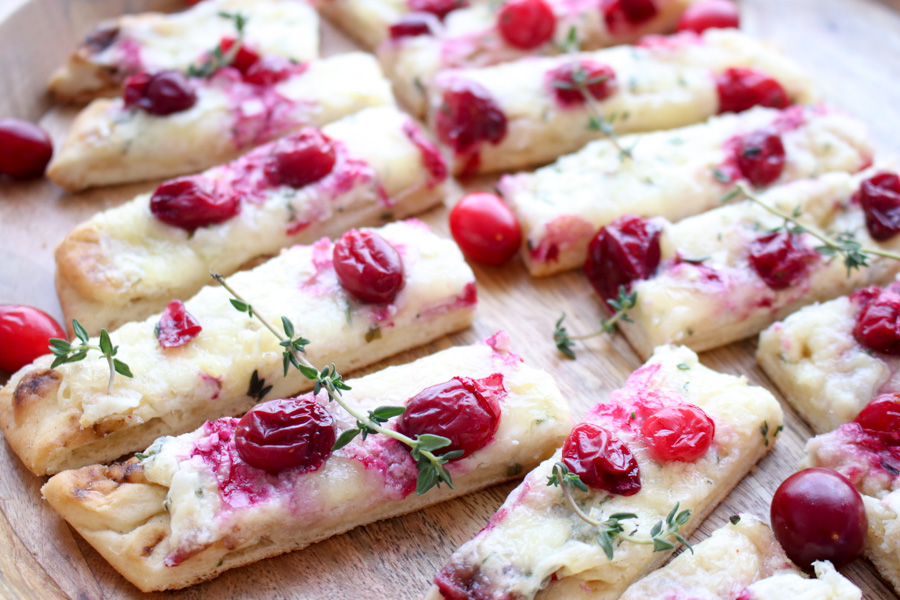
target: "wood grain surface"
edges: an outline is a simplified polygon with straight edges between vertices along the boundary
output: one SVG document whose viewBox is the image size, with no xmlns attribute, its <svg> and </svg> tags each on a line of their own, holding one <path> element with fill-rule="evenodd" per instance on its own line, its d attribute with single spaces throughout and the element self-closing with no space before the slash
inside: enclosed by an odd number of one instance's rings
<svg viewBox="0 0 900 600">
<path fill-rule="evenodd" d="M 211 582 L 164 596 L 168 598 L 291 598 L 340 600 L 354 598 L 419 598 L 435 573 L 452 551 L 481 529 L 515 484 L 507 484 L 404 517 L 362 527 L 309 548 L 229 572 Z M 815 75 L 823 97 L 867 121 L 881 151 L 897 151 L 900 134 L 900 18 L 900 0 L 744 0 L 742 7 L 745 30 L 774 40 Z M 579 347 L 578 361 L 561 359 L 550 341 L 554 320 L 565 310 L 571 332 L 594 330 L 602 313 L 584 277 L 576 271 L 533 282 L 518 262 L 499 269 L 473 265 L 479 285 L 479 315 L 474 328 L 377 365 L 398 364 L 455 344 L 470 343 L 503 328 L 510 332 L 515 349 L 530 363 L 551 370 L 579 418 L 592 405 L 608 397 L 641 362 L 622 337 L 595 339 Z M 40 499 L 39 487 L 44 481 L 25 471 L 4 442 L 0 442 L 0 598 L 138 598 L 142 597 Z M 39 119 L 58 141 L 74 113 L 72 109 L 52 107 L 45 92 L 45 80 L 78 39 L 96 20 L 125 12 L 177 6 L 177 0 L 0 0 L 0 115 Z M 113 206 L 153 187 L 150 183 L 67 196 L 46 181 L 14 184 L 0 179 L 0 302 L 31 304 L 62 318 L 53 287 L 53 248 L 70 228 L 98 210 Z M 742 482 L 691 539 L 698 542 L 737 511 L 752 512 L 767 520 L 771 495 L 782 480 L 796 469 L 810 431 L 786 405 L 786 428 L 772 453 Z M 753 360 L 754 340 L 705 353 L 701 358 L 710 367 L 729 373 L 746 375 L 751 382 L 773 388 Z M 896 598 L 868 563 L 860 560 L 843 571 L 873 599 Z M 323 33 L 327 55 L 352 48 L 352 44 L 326 24 Z M 446 207 L 425 214 L 423 220 L 446 235 Z M 481 180 L 466 187 L 487 189 L 494 181 Z M 451 206 L 459 191 L 446 201 Z"/>
</svg>

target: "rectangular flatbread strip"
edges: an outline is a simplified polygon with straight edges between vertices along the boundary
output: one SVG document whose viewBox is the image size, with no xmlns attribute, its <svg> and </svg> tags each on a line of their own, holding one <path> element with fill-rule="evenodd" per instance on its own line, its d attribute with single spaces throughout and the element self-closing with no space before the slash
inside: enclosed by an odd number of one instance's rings
<svg viewBox="0 0 900 600">
<path fill-rule="evenodd" d="M 873 151 L 864 123 L 827 107 L 793 107 L 783 110 L 758 107 L 745 112 L 714 117 L 704 123 L 674 130 L 625 136 L 620 143 L 632 149 L 633 160 L 622 161 L 615 146 L 608 140 L 595 140 L 577 152 L 535 171 L 503 176 L 497 186 L 505 201 L 515 212 L 523 231 L 522 257 L 531 276 L 544 276 L 583 266 L 590 241 L 598 229 L 626 213 L 644 217 L 661 216 L 672 222 L 715 208 L 738 180 L 750 184 L 736 163 L 741 139 L 751 139 L 764 133 L 776 133 L 784 148 L 784 165 L 770 186 L 835 171 L 855 172 L 871 164 Z"/>
<path fill-rule="evenodd" d="M 49 83 L 50 90 L 58 98 L 65 101 L 87 102 L 99 96 L 119 93 L 126 76 L 139 72 L 156 73 L 166 70 L 187 71 L 190 66 L 199 64 L 224 39 L 237 39 L 234 21 L 219 16 L 220 12 L 242 15 L 248 19 L 244 31 L 244 47 L 262 56 L 277 56 L 298 62 L 306 62 L 319 57 L 319 21 L 317 13 L 307 4 L 290 0 L 206 0 L 182 12 L 172 14 L 146 13 L 122 16 L 102 22 L 91 30 L 62 67 L 55 72 Z"/>
<path fill-rule="evenodd" d="M 637 460 L 641 489 L 628 497 L 596 489 L 571 491 L 581 510 L 600 522 L 617 513 L 633 513 L 639 517 L 627 521 L 623 535 L 648 537 L 651 531 L 677 504 L 693 513 L 679 531 L 687 537 L 774 444 L 783 420 L 780 405 L 766 389 L 748 385 L 745 378 L 717 373 L 700 364 L 695 354 L 685 347 L 659 347 L 651 359 L 629 377 L 623 389 L 613 391 L 608 402 L 600 403 L 589 412 L 585 422 L 607 429 L 629 448 Z M 526 476 L 483 530 L 453 554 L 438 575 L 428 599 L 543 598 L 610 600 L 618 598 L 638 577 L 660 566 L 672 552 L 653 552 L 652 547 L 614 539 L 614 555 L 611 561 L 598 542 L 598 530 L 575 515 L 559 487 L 548 486 L 548 478 L 561 456 L 561 450 Z M 714 422 L 713 440 L 703 455 L 692 461 L 659 461 L 654 458 L 649 443 L 642 433 L 643 424 L 660 410 L 687 404 L 702 410 Z M 611 440 L 602 447 L 616 448 Z M 612 458 L 618 466 L 624 461 Z"/>
<path fill-rule="evenodd" d="M 156 437 L 192 431 L 208 419 L 244 413 L 259 399 L 258 390 L 271 384 L 271 397 L 283 397 L 312 388 L 312 382 L 293 369 L 283 377 L 281 345 L 257 320 L 235 310 L 225 289 L 211 285 L 183 304 L 203 330 L 180 348 L 162 348 L 155 332 L 161 315 L 125 325 L 111 333 L 112 342 L 119 346 L 117 358 L 129 365 L 135 378 L 116 377 L 111 394 L 107 394 L 108 371 L 106 362 L 92 354 L 86 360 L 49 369 L 53 356 L 45 356 L 17 372 L 0 392 L 0 424 L 11 447 L 29 469 L 39 475 L 113 460 L 127 453 L 146 448 Z M 297 333 L 312 341 L 305 349 L 309 361 L 320 366 L 336 363 L 344 374 L 468 326 L 474 318 L 476 292 L 473 274 L 453 241 L 439 238 L 422 223 L 411 219 L 373 230 L 398 250 L 404 267 L 404 286 L 391 303 L 362 304 L 340 285 L 332 262 L 333 244 L 325 238 L 310 246 L 296 246 L 252 270 L 234 274 L 227 282 L 277 326 L 282 315 L 293 321 Z M 265 380 L 254 393 L 253 381 Z"/>
<path fill-rule="evenodd" d="M 56 249 L 57 289 L 67 322 L 76 317 L 91 335 L 158 312 L 173 298 L 187 299 L 210 282 L 209 269 L 228 276 L 247 263 L 271 255 L 292 244 L 313 242 L 324 236 L 335 237 L 352 228 L 410 216 L 438 204 L 443 198 L 446 167 L 438 151 L 412 120 L 392 106 L 367 109 L 324 127 L 321 131 L 335 152 L 334 168 L 317 181 L 301 187 L 278 183 L 266 174 L 279 152 L 284 153 L 311 137 L 308 128 L 281 141 L 260 147 L 235 161 L 190 178 L 204 188 L 212 187 L 217 195 L 237 195 L 240 203 L 238 213 L 223 222 L 189 230 L 162 222 L 151 212 L 151 193 L 141 194 L 127 204 L 99 213 L 70 232 Z"/>
<path fill-rule="evenodd" d="M 605 50 L 556 57 L 526 59 L 485 68 L 449 70 L 437 75 L 429 89 L 428 119 L 448 153 L 453 153 L 452 172 L 476 173 L 523 168 L 544 163 L 583 147 L 587 142 L 604 137 L 601 124 L 591 125 L 594 105 L 607 125 L 619 135 L 685 126 L 702 121 L 718 113 L 750 108 L 754 103 L 785 108 L 790 103 L 810 103 L 814 98 L 808 76 L 774 47 L 734 30 L 712 29 L 699 36 L 687 33 L 669 37 L 652 37 L 635 46 L 621 46 Z M 563 76 L 579 65 L 595 63 L 611 68 L 596 85 L 604 85 L 588 105 L 576 91 L 558 86 L 568 84 Z M 743 79 L 747 69 L 772 79 L 768 96 L 751 98 L 740 94 L 741 102 L 735 102 L 735 88 L 726 82 Z M 726 102 L 720 100 L 720 81 Z"/>
<path fill-rule="evenodd" d="M 813 302 L 831 299 L 863 285 L 888 283 L 900 269 L 900 261 L 878 257 L 849 273 L 840 256 L 825 256 L 815 250 L 822 242 L 808 234 L 789 234 L 782 228 L 785 221 L 748 200 L 685 219 L 674 225 L 657 218 L 645 222 L 650 229 L 662 228 L 660 243 L 662 260 L 647 278 L 634 281 L 629 289 L 637 294 L 635 307 L 627 312 L 633 322 L 620 323 L 621 330 L 638 352 L 646 357 L 658 343 L 682 343 L 700 352 L 753 336 L 772 323 Z M 761 200 L 787 214 L 799 211 L 799 221 L 825 232 L 851 233 L 862 246 L 893 251 L 900 250 L 900 239 L 896 236 L 884 241 L 873 240 L 867 232 L 863 210 L 852 200 L 862 181 L 872 175 L 873 169 L 857 174 L 833 173 L 776 187 L 760 195 Z"/>
<path fill-rule="evenodd" d="M 235 69 L 221 69 L 208 79 L 193 78 L 189 80 L 196 94 L 196 103 L 186 110 L 163 116 L 152 115 L 136 107 L 126 108 L 121 98 L 95 100 L 79 114 L 48 167 L 48 178 L 71 192 L 91 187 L 161 178 L 196 172 L 235 158 L 244 151 L 306 126 L 321 126 L 368 107 L 394 104 L 389 82 L 384 78 L 374 57 L 361 53 L 348 53 L 295 66 L 284 80 L 265 83 L 247 83 Z"/>
<path fill-rule="evenodd" d="M 356 440 L 330 455 L 317 470 L 305 472 L 295 467 L 271 475 L 244 462 L 235 446 L 235 418 L 209 422 L 193 433 L 158 440 L 139 463 L 137 459 L 107 467 L 95 466 L 56 475 L 41 489 L 48 502 L 125 577 L 144 591 L 180 588 L 217 576 L 223 571 L 305 546 L 360 525 L 403 514 L 503 481 L 546 458 L 565 436 L 571 424 L 568 406 L 549 373 L 525 365 L 508 347 L 508 339 L 501 333 L 477 345 L 451 348 L 407 365 L 390 368 L 346 383 L 353 389 L 342 394 L 347 403 L 365 412 L 385 405 L 402 405 L 424 389 L 463 376 L 492 393 L 499 408 L 497 430 L 484 447 L 447 464 L 456 489 L 434 488 L 420 496 L 415 495 L 417 469 L 406 447 L 380 434 Z M 321 393 L 317 399 L 333 415 L 340 431 L 355 427 L 355 420 Z"/>
<path fill-rule="evenodd" d="M 694 0 L 658 0 L 649 4 L 651 9 L 636 22 L 631 22 L 618 3 L 584 2 L 580 0 L 543 0 L 553 14 L 553 23 L 549 25 L 542 19 L 534 25 L 547 33 L 546 41 L 538 41 L 536 46 L 524 49 L 509 42 L 500 30 L 498 21 L 504 2 L 486 3 L 453 11 L 445 17 L 442 24 L 434 20 L 434 35 L 420 35 L 391 38 L 378 45 L 377 54 L 385 72 L 393 83 L 395 92 L 403 105 L 416 115 L 424 115 L 427 107 L 426 89 L 435 75 L 445 69 L 483 67 L 512 61 L 532 56 L 557 56 L 570 44 L 585 52 L 616 45 L 632 43 L 646 35 L 673 32 L 680 15 Z M 518 33 L 525 38 L 529 33 Z"/>
</svg>

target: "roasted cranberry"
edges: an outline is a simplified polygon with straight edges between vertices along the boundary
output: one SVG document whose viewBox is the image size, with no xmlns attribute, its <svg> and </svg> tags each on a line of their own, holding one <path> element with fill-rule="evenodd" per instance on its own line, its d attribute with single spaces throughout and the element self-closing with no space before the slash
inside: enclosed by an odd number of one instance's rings
<svg viewBox="0 0 900 600">
<path fill-rule="evenodd" d="M 336 151 L 334 143 L 320 131 L 314 128 L 306 128 L 276 143 L 265 167 L 266 178 L 274 185 L 285 185 L 296 188 L 300 188 L 320 180 L 329 174 L 334 168 L 336 161 Z"/>
<path fill-rule="evenodd" d="M 437 31 L 439 22 L 434 15 L 427 13 L 410 13 L 401 18 L 400 20 L 390 26 L 389 33 L 391 39 L 399 39 L 409 37 L 415 37 L 423 35 L 432 35 Z"/>
<path fill-rule="evenodd" d="M 652 456 L 659 461 L 678 461 L 691 462 L 697 460 L 705 454 L 712 442 L 715 434 L 715 425 L 711 418 L 699 407 L 687 403 L 664 408 L 654 413 L 645 420 L 641 428 L 642 435 L 647 439 Z"/>
<path fill-rule="evenodd" d="M 336 242 L 333 251 L 333 264 L 340 284 L 346 291 L 360 301 L 366 303 L 391 303 L 404 285 L 404 268 L 400 254 L 388 241 L 373 231 L 351 229 Z"/>
<path fill-rule="evenodd" d="M 551 7 L 543 0 L 507 0 L 500 9 L 498 13 L 498 28 L 505 41 L 514 47 L 525 50 L 529 50 L 539 47 L 552 39 L 556 24 L 556 18 Z"/>
<path fill-rule="evenodd" d="M 187 110 L 194 106 L 197 100 L 195 91 L 186 76 L 179 72 L 170 70 L 151 75 L 141 73 L 130 76 L 126 79 L 123 95 L 125 106 L 129 108 L 134 107 L 139 108 L 150 114 L 163 116 Z"/>
<path fill-rule="evenodd" d="M 845 477 L 834 471 L 822 468 L 810 468 L 791 475 L 779 487 L 774 494 L 771 507 L 771 521 L 774 534 L 790 558 L 800 566 L 808 569 L 814 560 L 828 560 L 838 566 L 848 563 L 861 554 L 867 531 L 867 516 L 861 496 Z"/>
<path fill-rule="evenodd" d="M 661 227 L 655 222 L 631 215 L 626 215 L 618 218 L 610 224 L 600 229 L 590 243 L 584 269 L 588 279 L 599 295 L 605 300 L 617 298 L 621 285 L 628 289 L 633 281 L 644 279 L 653 275 L 659 266 L 661 255 L 660 245 Z"/>
<path fill-rule="evenodd" d="M 787 93 L 779 82 L 770 76 L 750 68 L 737 67 L 728 69 L 716 78 L 719 101 L 719 113 L 740 112 L 756 106 L 762 106 L 776 108 L 785 108 L 790 105 L 790 99 Z"/>
<path fill-rule="evenodd" d="M 259 54 L 247 48 L 246 44 L 241 44 L 230 66 L 236 69 L 243 74 L 247 72 L 260 58 Z M 223 54 L 227 54 L 232 48 L 236 40 L 230 37 L 223 37 L 220 42 L 220 49 Z"/>
<path fill-rule="evenodd" d="M 201 332 L 202 328 L 196 319 L 187 311 L 183 302 L 177 299 L 171 301 L 164 310 L 157 326 L 157 338 L 161 346 L 165 348 L 171 348 L 183 346 L 192 340 Z"/>
<path fill-rule="evenodd" d="M 307 66 L 295 63 L 284 57 L 276 55 L 267 55 L 254 62 L 243 74 L 243 80 L 248 83 L 264 86 L 270 86 L 285 80 L 294 75 L 303 72 Z"/>
<path fill-rule="evenodd" d="M 224 222 L 237 214 L 241 208 L 238 196 L 225 184 L 199 175 L 174 179 L 165 182 L 157 188 L 150 200 L 150 209 L 153 215 L 163 222 L 190 231 L 209 225 Z"/>
<path fill-rule="evenodd" d="M 506 393 L 503 387 L 502 375 L 496 374 L 480 380 L 463 377 L 456 377 L 447 382 L 428 387 L 409 400 L 405 411 L 397 420 L 397 431 L 413 438 L 424 433 L 450 438 L 451 445 L 440 449 L 440 453 L 462 450 L 466 456 L 484 447 L 496 433 L 501 415 L 498 398 Z"/>
<path fill-rule="evenodd" d="M 699 34 L 708 29 L 715 28 L 737 28 L 739 24 L 739 10 L 737 4 L 731 0 L 704 0 L 687 7 L 678 20 L 677 31 L 692 31 Z"/>
<path fill-rule="evenodd" d="M 809 266 L 815 262 L 819 256 L 815 250 L 806 247 L 802 242 L 800 236 L 781 231 L 758 237 L 750 244 L 749 255 L 750 264 L 770 289 L 779 290 L 786 288 L 802 279 L 807 275 Z"/>
<path fill-rule="evenodd" d="M 276 473 L 289 468 L 300 467 L 304 472 L 318 469 L 330 454 L 336 439 L 335 425 L 332 415 L 313 398 L 303 397 L 294 399 L 274 400 L 255 406 L 241 418 L 235 430 L 234 436 L 236 449 L 241 458 L 250 465 L 271 473 Z"/>
<path fill-rule="evenodd" d="M 42 176 L 53 154 L 52 142 L 46 132 L 38 126 L 26 121 L 15 119 L 0 119 L 0 174 L 5 174 L 16 179 L 24 179 Z"/>
<path fill-rule="evenodd" d="M 859 189 L 854 195 L 853 200 L 859 202 L 863 208 L 867 228 L 873 239 L 880 241 L 888 240 L 900 232 L 900 178 L 897 174 L 889 172 L 881 172 L 863 181 Z"/>
<path fill-rule="evenodd" d="M 641 486 L 638 463 L 630 449 L 617 436 L 600 426 L 590 423 L 581 423 L 574 428 L 566 440 L 562 450 L 562 460 L 569 470 L 578 475 L 588 487 L 603 490 L 615 494 L 630 496 L 640 491 Z"/>
<path fill-rule="evenodd" d="M 889 289 L 881 290 L 877 288 L 868 288 L 868 294 L 858 296 L 861 300 L 853 332 L 854 337 L 864 346 L 872 350 L 892 355 L 900 355 L 900 294 Z"/>
<path fill-rule="evenodd" d="M 866 431 L 873 434 L 877 434 L 885 445 L 894 446 L 900 445 L 900 393 L 889 393 L 880 395 L 870 402 L 857 416 L 855 420 Z"/>
<path fill-rule="evenodd" d="M 34 307 L 19 305 L 0 304 L 0 371 L 12 373 L 31 363 L 39 357 L 49 353 L 49 338 L 67 339 L 65 332 L 52 316 Z"/>
<path fill-rule="evenodd" d="M 430 13 L 436 15 L 439 19 L 443 19 L 447 14 L 456 9 L 469 6 L 469 0 L 409 0 L 410 12 L 421 12 Z"/>
<path fill-rule="evenodd" d="M 568 62 L 553 69 L 547 73 L 547 84 L 557 101 L 564 106 L 580 105 L 586 102 L 579 86 L 584 84 L 591 96 L 599 101 L 603 101 L 613 94 L 617 88 L 617 83 L 613 69 L 609 65 L 589 60 L 583 60 L 576 62 Z"/>
<path fill-rule="evenodd" d="M 458 153 L 463 153 L 473 149 L 479 142 L 488 141 L 496 144 L 505 136 L 507 124 L 505 115 L 484 87 L 471 80 L 455 79 L 443 93 L 443 103 L 437 112 L 435 120 L 435 128 L 440 140 L 451 147 Z"/>
<path fill-rule="evenodd" d="M 424 135 L 419 127 L 415 125 L 412 121 L 407 121 L 402 128 L 404 132 L 410 140 L 419 150 L 421 154 L 423 164 L 426 168 L 431 176 L 429 187 L 445 180 L 448 174 L 447 164 L 434 142 Z"/>
<path fill-rule="evenodd" d="M 783 170 L 785 161 L 785 150 L 781 138 L 777 133 L 759 130 L 745 135 L 737 140 L 736 149 L 736 163 L 742 175 L 753 185 L 757 187 L 763 187 L 769 185 L 779 178 Z"/>
<path fill-rule="evenodd" d="M 651 19 L 658 14 L 659 10 L 655 0 L 603 0 L 602 8 L 608 29 L 614 32 L 629 28 L 643 23 Z"/>
</svg>

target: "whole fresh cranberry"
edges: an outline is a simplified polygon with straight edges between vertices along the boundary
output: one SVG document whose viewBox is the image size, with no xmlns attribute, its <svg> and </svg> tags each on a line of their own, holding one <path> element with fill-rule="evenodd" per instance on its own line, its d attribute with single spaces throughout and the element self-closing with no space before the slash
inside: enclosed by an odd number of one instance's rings
<svg viewBox="0 0 900 600">
<path fill-rule="evenodd" d="M 679 19 L 677 27 L 677 31 L 692 31 L 699 34 L 708 29 L 715 28 L 738 28 L 740 18 L 737 4 L 731 0 L 704 0 L 704 1 L 692 4 L 686 8 Z"/>
<path fill-rule="evenodd" d="M 179 178 L 167 181 L 161 184 L 152 195 L 150 202 L 151 213 L 162 222 L 189 231 L 202 227 L 223 222 L 235 216 L 240 210 L 240 199 L 226 184 L 198 175 Z"/>
<path fill-rule="evenodd" d="M 736 163 L 742 175 L 755 187 L 763 187 L 769 185 L 778 179 L 783 171 L 785 160 L 785 150 L 780 136 L 773 132 L 758 130 L 745 135 L 737 140 L 736 149 Z"/>
<path fill-rule="evenodd" d="M 780 83 L 769 75 L 750 68 L 736 67 L 726 70 L 716 78 L 716 82 L 719 99 L 719 113 L 744 111 L 755 106 L 761 106 L 775 108 L 785 108 L 791 104 L 790 98 Z"/>
<path fill-rule="evenodd" d="M 603 101 L 612 95 L 618 88 L 614 70 L 609 65 L 585 59 L 575 62 L 565 63 L 549 71 L 547 75 L 547 86 L 561 105 L 566 106 L 583 105 L 586 101 L 579 86 L 585 86 L 592 97 L 599 101 Z"/>
<path fill-rule="evenodd" d="M 601 489 L 613 494 L 630 496 L 641 490 L 638 462 L 628 446 L 615 435 L 602 427 L 591 423 L 581 423 L 574 428 L 566 440 L 562 450 L 562 462 L 590 488 Z"/>
<path fill-rule="evenodd" d="M 252 64 L 243 74 L 243 80 L 248 83 L 263 86 L 271 86 L 287 79 L 292 76 L 303 72 L 308 65 L 295 63 L 284 57 L 276 55 L 265 55 L 257 61 Z"/>
<path fill-rule="evenodd" d="M 415 37 L 423 35 L 433 35 L 439 28 L 439 22 L 437 17 L 429 13 L 409 13 L 390 26 L 389 33 L 391 39 L 399 39 L 409 37 Z"/>
<path fill-rule="evenodd" d="M 66 340 L 67 336 L 55 319 L 46 313 L 34 307 L 23 305 L 0 304 L 0 370 L 10 374 L 31 363 L 39 357 L 50 353 L 49 340 L 53 338 Z"/>
<path fill-rule="evenodd" d="M 162 314 L 157 327 L 157 338 L 161 346 L 165 348 L 171 348 L 183 346 L 195 338 L 203 330 L 196 319 L 187 311 L 183 302 L 177 299 L 171 301 L 166 307 Z"/>
<path fill-rule="evenodd" d="M 265 168 L 266 177 L 273 185 L 284 185 L 296 188 L 300 188 L 320 180 L 332 172 L 336 163 L 336 149 L 332 140 L 316 128 L 306 128 L 287 137 L 275 144 Z"/>
<path fill-rule="evenodd" d="M 241 44 L 230 66 L 236 69 L 243 74 L 247 73 L 252 66 L 260 60 L 260 55 L 248 48 L 245 44 Z M 227 54 L 232 48 L 236 42 L 236 39 L 231 37 L 223 37 L 220 42 L 220 49 L 223 54 Z"/>
<path fill-rule="evenodd" d="M 867 229 L 873 239 L 880 241 L 888 240 L 900 232 L 900 176 L 891 172 L 881 172 L 869 178 L 863 180 L 858 191 L 853 195 L 853 200 L 860 203 L 864 212 Z"/>
<path fill-rule="evenodd" d="M 465 256 L 473 260 L 487 264 L 500 265 L 509 261 L 518 251 L 521 245 L 521 227 L 513 211 L 496 195 L 485 192 L 476 192 L 464 196 L 451 211 L 449 219 L 451 234 Z"/>
<path fill-rule="evenodd" d="M 647 440 L 652 456 L 659 461 L 674 461 L 693 462 L 704 455 L 713 441 L 715 433 L 715 425 L 711 418 L 699 407 L 689 404 L 681 404 L 660 409 L 646 419 L 641 428 L 641 433 Z"/>
<path fill-rule="evenodd" d="M 750 263 L 769 288 L 776 290 L 784 289 L 803 279 L 808 274 L 809 266 L 818 260 L 819 256 L 815 250 L 806 247 L 802 242 L 800 236 L 782 231 L 764 235 L 756 238 L 750 245 L 749 254 Z"/>
<path fill-rule="evenodd" d="M 440 453 L 463 451 L 462 458 L 484 447 L 496 433 L 501 414 L 497 396 L 505 394 L 500 373 L 479 380 L 463 377 L 456 377 L 447 382 L 428 387 L 410 399 L 404 412 L 397 421 L 397 431 L 412 438 L 425 433 L 445 437 L 451 440 L 450 446 L 440 449 Z"/>
<path fill-rule="evenodd" d="M 855 339 L 866 348 L 891 355 L 900 355 L 900 294 L 890 289 L 879 290 L 876 286 L 856 293 L 854 297 L 859 299 L 860 303 L 853 332 Z"/>
<path fill-rule="evenodd" d="M 464 153 L 475 148 L 481 142 L 499 143 L 506 135 L 507 123 L 505 115 L 486 89 L 481 85 L 471 80 L 455 79 L 444 92 L 442 105 L 436 113 L 435 128 L 440 140 L 452 148 L 457 153 Z"/>
<path fill-rule="evenodd" d="M 890 446 L 900 446 L 900 393 L 887 393 L 877 397 L 868 404 L 857 416 L 855 420 L 867 432 L 878 435 L 884 444 Z"/>
<path fill-rule="evenodd" d="M 439 19 L 443 20 L 446 15 L 457 8 L 463 8 L 469 6 L 469 0 L 409 0 L 410 12 L 421 12 L 435 14 Z"/>
<path fill-rule="evenodd" d="M 584 269 L 588 279 L 599 295 L 605 300 L 617 299 L 621 285 L 628 289 L 632 282 L 650 277 L 656 272 L 661 259 L 660 238 L 662 230 L 658 223 L 631 215 L 624 215 L 601 229 L 590 242 Z"/>
<path fill-rule="evenodd" d="M 552 39 L 556 24 L 556 18 L 551 7 L 543 0 L 507 0 L 500 9 L 498 13 L 498 28 L 503 39 L 512 46 L 525 50 L 529 50 L 539 47 Z"/>
<path fill-rule="evenodd" d="M 655 0 L 603 0 L 602 7 L 607 28 L 613 32 L 625 30 L 648 21 L 657 15 L 659 11 Z"/>
<path fill-rule="evenodd" d="M 16 179 L 28 179 L 42 176 L 53 154 L 53 147 L 51 139 L 45 131 L 36 125 L 26 121 L 15 119 L 0 119 L 0 174 L 4 174 Z"/>
<path fill-rule="evenodd" d="M 194 106 L 197 100 L 196 94 L 188 78 L 179 71 L 170 70 L 151 75 L 141 73 L 129 76 L 126 80 L 123 95 L 124 103 L 127 108 L 138 108 L 152 115 L 163 116 L 187 110 Z"/>
<path fill-rule="evenodd" d="M 404 286 L 404 268 L 400 254 L 388 241 L 373 231 L 351 229 L 336 242 L 333 251 L 333 262 L 339 283 L 350 294 L 363 303 L 391 303 Z"/>
<path fill-rule="evenodd" d="M 300 468 L 304 472 L 313 471 L 319 468 L 331 453 L 336 439 L 335 423 L 331 414 L 314 398 L 306 396 L 301 398 L 273 400 L 256 406 L 241 418 L 234 432 L 235 446 L 240 458 L 252 466 L 274 474 L 289 468 Z"/>
</svg>

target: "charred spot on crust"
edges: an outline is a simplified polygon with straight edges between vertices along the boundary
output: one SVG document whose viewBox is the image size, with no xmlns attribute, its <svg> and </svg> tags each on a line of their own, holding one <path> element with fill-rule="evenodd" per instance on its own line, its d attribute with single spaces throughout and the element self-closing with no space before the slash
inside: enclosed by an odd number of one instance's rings
<svg viewBox="0 0 900 600">
<path fill-rule="evenodd" d="M 30 401 L 43 397 L 49 394 L 54 387 L 58 386 L 61 380 L 61 376 L 56 370 L 48 369 L 28 373 L 19 383 L 16 388 L 13 395 L 13 408 L 17 411 L 25 408 Z"/>
<path fill-rule="evenodd" d="M 141 554 L 144 557 L 150 557 L 157 546 L 166 536 L 165 532 L 159 531 L 155 537 L 154 541 L 146 546 L 143 547 Z"/>
<path fill-rule="evenodd" d="M 72 496 L 81 500 L 89 491 L 105 495 L 112 493 L 121 485 L 127 483 L 146 483 L 143 474 L 143 467 L 138 459 L 133 458 L 123 462 L 115 463 L 108 467 L 101 465 L 94 465 L 71 472 L 72 482 Z"/>
<path fill-rule="evenodd" d="M 94 28 L 86 37 L 82 45 L 82 47 L 93 53 L 99 53 L 106 49 L 114 43 L 118 37 L 120 29 L 117 25 L 110 23 L 103 23 Z"/>
<path fill-rule="evenodd" d="M 140 461 L 136 458 L 132 458 L 127 461 L 116 463 L 108 467 L 106 475 L 108 478 L 120 484 L 127 483 L 144 483 L 143 471 L 143 467 Z"/>
</svg>

